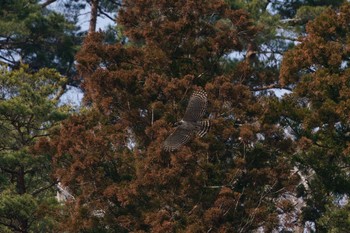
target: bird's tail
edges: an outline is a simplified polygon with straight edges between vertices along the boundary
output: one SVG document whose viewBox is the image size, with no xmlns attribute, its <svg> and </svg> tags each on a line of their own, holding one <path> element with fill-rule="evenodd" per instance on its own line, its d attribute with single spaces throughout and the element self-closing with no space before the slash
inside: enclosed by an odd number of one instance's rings
<svg viewBox="0 0 350 233">
<path fill-rule="evenodd" d="M 205 121 L 200 121 L 199 124 L 200 124 L 200 128 L 198 132 L 197 131 L 198 136 L 202 137 L 209 131 L 210 125 L 210 121 L 208 120 L 203 120 Z"/>
</svg>

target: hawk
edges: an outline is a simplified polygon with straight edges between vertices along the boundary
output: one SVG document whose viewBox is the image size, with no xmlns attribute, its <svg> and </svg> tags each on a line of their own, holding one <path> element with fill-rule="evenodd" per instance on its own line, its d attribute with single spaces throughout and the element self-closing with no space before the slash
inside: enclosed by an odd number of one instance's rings
<svg viewBox="0 0 350 233">
<path fill-rule="evenodd" d="M 172 134 L 170 134 L 164 142 L 163 145 L 164 150 L 169 151 L 173 151 L 178 149 L 190 140 L 195 133 L 202 138 L 208 131 L 210 126 L 209 120 L 202 120 L 202 118 L 205 113 L 207 106 L 207 94 L 203 89 L 195 91 L 191 96 L 183 118 L 178 124 L 178 125 Z"/>
</svg>

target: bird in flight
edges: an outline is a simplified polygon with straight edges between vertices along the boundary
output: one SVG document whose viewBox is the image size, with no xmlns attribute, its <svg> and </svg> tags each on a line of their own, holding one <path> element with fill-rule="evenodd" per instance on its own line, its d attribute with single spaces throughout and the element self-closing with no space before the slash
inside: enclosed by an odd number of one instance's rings
<svg viewBox="0 0 350 233">
<path fill-rule="evenodd" d="M 173 151 L 178 149 L 185 144 L 196 134 L 202 138 L 208 131 L 210 126 L 209 120 L 202 120 L 206 110 L 207 106 L 207 93 L 202 89 L 193 92 L 191 96 L 183 118 L 180 122 L 178 122 L 179 125 L 175 128 L 174 132 L 170 134 L 164 142 L 163 145 L 164 150 L 169 151 Z"/>
</svg>

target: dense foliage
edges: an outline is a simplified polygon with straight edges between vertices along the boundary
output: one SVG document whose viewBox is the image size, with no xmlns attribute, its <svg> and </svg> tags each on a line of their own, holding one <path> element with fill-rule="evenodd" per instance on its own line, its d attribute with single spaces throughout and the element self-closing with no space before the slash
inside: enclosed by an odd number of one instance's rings
<svg viewBox="0 0 350 233">
<path fill-rule="evenodd" d="M 51 158 L 48 154 L 35 154 L 35 143 L 41 138 L 47 137 L 60 120 L 64 119 L 67 114 L 65 107 L 57 107 L 60 88 L 65 81 L 56 71 L 48 69 L 42 69 L 32 75 L 25 66 L 18 70 L 10 72 L 5 68 L 1 69 L 0 82 L 0 132 L 1 136 L 0 143 L 0 183 L 1 187 L 0 194 L 0 232 L 6 232 L 10 231 L 17 232 L 50 232 L 55 223 L 54 218 L 58 207 L 52 187 L 58 182 L 52 175 Z"/>
<path fill-rule="evenodd" d="M 349 63 L 349 40 L 350 32 L 348 26 L 350 19 L 350 5 L 346 4 L 341 7 L 338 12 L 328 9 L 312 22 L 308 24 L 307 29 L 308 36 L 304 38 L 301 44 L 285 54 L 281 70 L 281 82 L 285 85 L 295 85 L 296 87 L 291 95 L 279 104 L 280 114 L 283 124 L 290 127 L 298 145 L 298 149 L 295 155 L 295 162 L 302 167 L 306 175 L 312 173 L 313 177 L 309 184 L 309 190 L 305 194 L 310 204 L 304 212 L 304 219 L 311 221 L 315 221 L 327 211 L 327 205 L 332 205 L 339 197 L 350 194 L 349 166 L 350 138 L 349 132 L 350 128 L 350 105 L 349 98 L 350 94 Z"/>
<path fill-rule="evenodd" d="M 350 115 L 349 42 L 350 4 L 343 1 L 299 1 L 189 0 L 169 1 L 165 0 L 79 1 L 54 0 L 40 1 L 18 0 L 0 2 L 0 61 L 0 197 L 0 232 L 282 232 L 345 232 L 349 229 Z M 195 138 L 177 151 L 167 152 L 162 149 L 162 143 L 183 116 L 191 93 L 202 88 L 208 93 L 208 107 L 205 117 L 211 121 L 211 129 L 204 138 Z M 77 85 L 79 79 L 85 97 L 81 107 L 73 113 L 59 101 L 64 91 L 67 83 Z M 89 5 L 91 9 L 89 28 L 79 32 L 78 14 Z M 117 25 L 96 33 L 97 17 L 116 18 Z M 57 191 L 65 197 L 61 204 L 54 198 Z"/>
</svg>

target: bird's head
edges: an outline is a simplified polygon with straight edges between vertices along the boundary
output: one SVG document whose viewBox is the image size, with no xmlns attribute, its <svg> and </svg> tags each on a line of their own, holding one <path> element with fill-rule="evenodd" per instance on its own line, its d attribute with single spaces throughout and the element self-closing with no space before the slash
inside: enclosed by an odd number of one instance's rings
<svg viewBox="0 0 350 233">
<path fill-rule="evenodd" d="M 185 121 L 181 120 L 175 123 L 174 124 L 175 127 L 183 124 L 184 122 Z"/>
</svg>

